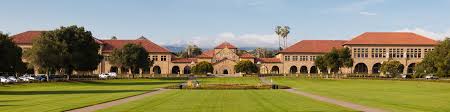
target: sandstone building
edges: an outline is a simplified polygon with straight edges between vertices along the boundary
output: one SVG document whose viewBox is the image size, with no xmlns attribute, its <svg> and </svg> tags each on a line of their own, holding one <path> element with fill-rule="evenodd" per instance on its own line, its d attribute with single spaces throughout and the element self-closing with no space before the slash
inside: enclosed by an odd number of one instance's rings
<svg viewBox="0 0 450 112">
<path fill-rule="evenodd" d="M 374 74 L 378 74 L 382 62 L 391 59 L 397 60 L 401 62 L 403 67 L 403 73 L 413 73 L 413 68 L 416 63 L 420 62 L 427 52 L 432 51 L 434 47 L 438 44 L 435 40 L 416 34 L 407 32 L 366 32 L 350 40 L 303 40 L 281 51 L 273 58 L 257 58 L 250 54 L 245 53 L 243 54 L 238 53 L 238 48 L 230 43 L 224 42 L 210 50 L 203 51 L 202 54 L 194 58 L 176 58 L 175 54 L 169 50 L 156 44 L 151 41 L 144 38 L 133 40 L 96 40 L 101 46 L 99 53 L 105 57 L 103 61 L 98 65 L 98 69 L 93 72 L 95 73 L 118 72 L 126 71 L 109 64 L 108 60 L 113 49 L 117 49 L 122 47 L 128 43 L 141 44 L 149 53 L 148 58 L 155 61 L 153 65 L 146 69 L 133 71 L 137 73 L 148 74 L 191 74 L 190 70 L 196 63 L 204 61 L 212 63 L 214 68 L 213 74 L 237 74 L 233 67 L 238 61 L 245 60 L 249 60 L 257 64 L 260 68 L 260 73 L 267 74 L 310 74 L 327 73 L 330 71 L 324 70 L 320 70 L 315 66 L 314 61 L 316 57 L 331 51 L 331 49 L 347 47 L 351 49 L 354 65 L 351 69 L 343 70 L 348 73 Z M 24 51 L 31 48 L 33 39 L 39 37 L 43 31 L 28 31 L 12 36 L 14 42 L 18 44 Z M 34 70 L 36 74 L 38 70 Z"/>
</svg>

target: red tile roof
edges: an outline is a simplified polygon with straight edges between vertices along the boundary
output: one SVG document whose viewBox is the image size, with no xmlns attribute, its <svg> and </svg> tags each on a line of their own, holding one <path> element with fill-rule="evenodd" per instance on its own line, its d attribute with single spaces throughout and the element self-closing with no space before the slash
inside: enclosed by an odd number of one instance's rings
<svg viewBox="0 0 450 112">
<path fill-rule="evenodd" d="M 256 62 L 269 63 L 281 63 L 281 60 L 277 58 L 256 58 Z"/>
<path fill-rule="evenodd" d="M 197 62 L 197 59 L 195 58 L 176 58 L 172 59 L 172 62 L 175 63 L 186 63 Z"/>
<path fill-rule="evenodd" d="M 13 36 L 12 37 L 13 42 L 15 42 L 17 44 L 32 44 L 32 40 L 36 38 L 37 37 L 38 37 L 44 32 L 46 31 L 27 31 L 25 32 L 24 32 L 17 34 Z"/>
<path fill-rule="evenodd" d="M 125 45 L 129 43 L 136 44 L 140 44 L 148 51 L 146 52 L 157 53 L 170 53 L 170 51 L 169 50 L 154 43 L 149 40 L 143 39 L 138 39 L 136 40 L 102 40 L 103 44 L 104 42 L 103 52 L 112 52 L 114 49 L 121 48 Z"/>
<path fill-rule="evenodd" d="M 224 42 L 219 45 L 214 48 L 217 49 L 222 49 L 226 48 L 231 49 L 237 49 L 237 47 L 236 47 L 230 43 L 228 42 Z"/>
<path fill-rule="evenodd" d="M 438 42 L 434 40 L 414 33 L 408 32 L 366 32 L 354 38 L 346 43 L 344 44 L 347 45 L 360 45 L 364 44 L 379 45 L 436 45 L 439 43 Z"/>
<path fill-rule="evenodd" d="M 246 53 L 243 54 L 238 57 L 243 58 L 255 58 L 252 54 Z"/>
<path fill-rule="evenodd" d="M 342 48 L 344 43 L 348 41 L 345 40 L 303 40 L 287 48 L 279 52 L 282 53 L 326 53 L 331 51 L 333 47 L 334 48 Z"/>
<path fill-rule="evenodd" d="M 203 51 L 202 54 L 197 56 L 197 58 L 212 58 L 214 56 L 214 52 L 216 51 L 213 50 L 206 50 L 208 51 Z"/>
</svg>

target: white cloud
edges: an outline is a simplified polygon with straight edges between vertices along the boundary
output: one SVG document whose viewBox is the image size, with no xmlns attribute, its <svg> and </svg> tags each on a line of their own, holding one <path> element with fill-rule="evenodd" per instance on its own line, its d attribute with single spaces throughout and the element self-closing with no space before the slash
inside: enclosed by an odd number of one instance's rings
<svg viewBox="0 0 450 112">
<path fill-rule="evenodd" d="M 363 12 L 359 12 L 359 14 L 369 16 L 374 16 L 378 14 L 374 13 L 362 11 Z"/>
<path fill-rule="evenodd" d="M 432 38 L 436 40 L 442 40 L 446 37 L 450 37 L 450 29 L 445 32 L 435 32 L 426 30 L 422 28 L 407 28 L 399 30 L 395 31 L 397 32 L 411 32 L 421 35 L 426 36 Z"/>
<path fill-rule="evenodd" d="M 178 45 L 182 46 L 188 44 L 195 44 L 201 46 L 199 47 L 209 48 L 214 47 L 218 45 L 223 42 L 229 42 L 237 46 L 238 47 L 267 47 L 274 48 L 278 47 L 278 36 L 275 34 L 247 34 L 237 35 L 233 33 L 229 32 L 225 32 L 218 34 L 215 36 L 197 37 L 193 37 L 189 39 L 182 39 L 185 40 L 189 40 L 187 41 L 182 41 L 180 40 L 168 43 L 165 45 Z"/>
</svg>

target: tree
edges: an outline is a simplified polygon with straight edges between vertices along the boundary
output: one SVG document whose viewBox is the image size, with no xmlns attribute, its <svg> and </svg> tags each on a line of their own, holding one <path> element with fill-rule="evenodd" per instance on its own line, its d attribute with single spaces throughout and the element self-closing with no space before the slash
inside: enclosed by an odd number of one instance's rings
<svg viewBox="0 0 450 112">
<path fill-rule="evenodd" d="M 399 69 L 401 65 L 402 64 L 398 61 L 393 60 L 389 59 L 391 60 L 385 61 L 383 62 L 381 68 L 381 72 L 383 72 L 383 73 L 388 75 L 390 77 L 394 77 L 400 74 L 401 70 Z"/>
<path fill-rule="evenodd" d="M 274 52 L 265 48 L 257 48 L 250 53 L 254 55 L 258 58 L 270 58 L 274 56 Z"/>
<path fill-rule="evenodd" d="M 2 72 L 13 73 L 24 72 L 25 70 L 25 65 L 22 61 L 21 56 L 22 58 L 22 49 L 14 43 L 8 35 L 1 32 L 0 33 L 0 73 Z"/>
<path fill-rule="evenodd" d="M 33 60 L 31 64 L 38 66 L 39 68 L 43 68 L 47 69 L 47 73 L 50 70 L 54 71 L 58 71 L 67 74 L 67 79 L 69 80 L 73 70 L 80 72 L 85 71 L 91 71 L 95 70 L 102 59 L 102 55 L 98 54 L 100 47 L 96 42 L 90 31 L 85 31 L 84 27 L 80 27 L 73 25 L 75 26 L 63 27 L 50 31 L 44 32 L 34 43 L 33 41 L 33 46 L 28 56 L 32 60 Z M 52 60 L 52 58 L 56 59 L 46 64 L 54 64 L 52 65 L 45 65 L 46 62 L 42 62 L 42 60 Z"/>
<path fill-rule="evenodd" d="M 339 55 L 339 62 L 342 63 L 342 67 L 348 68 L 352 68 L 353 66 L 353 62 L 354 64 L 353 58 L 351 56 L 351 51 L 350 49 L 346 47 L 346 48 L 339 49 L 338 53 Z M 342 74 L 342 71 L 341 72 Z"/>
<path fill-rule="evenodd" d="M 112 36 L 111 39 L 112 40 L 117 40 L 117 37 L 116 36 Z"/>
<path fill-rule="evenodd" d="M 60 70 L 63 66 L 64 60 L 67 53 L 66 47 L 68 45 L 59 41 L 56 41 L 50 38 L 46 37 L 40 37 L 33 41 L 33 47 L 25 53 L 25 55 L 26 59 L 30 62 L 31 66 L 36 66 L 39 70 L 47 72 L 46 73 L 47 81 L 49 81 L 49 74 L 53 71 Z M 46 33 L 45 31 L 44 34 Z"/>
<path fill-rule="evenodd" d="M 258 68 L 256 64 L 248 60 L 243 60 L 245 61 L 239 61 L 234 67 L 234 68 L 236 71 L 237 72 L 244 72 L 246 74 L 252 73 L 256 73 L 258 72 Z"/>
<path fill-rule="evenodd" d="M 339 59 L 340 55 L 339 57 L 339 50 L 335 48 L 334 47 L 331 51 L 331 52 L 325 54 L 324 57 L 325 62 L 327 67 L 331 72 L 335 72 L 339 71 L 339 70 L 343 65 L 343 64 Z"/>
<path fill-rule="evenodd" d="M 149 54 L 141 45 L 135 44 L 127 44 L 123 46 L 123 48 L 118 49 L 114 49 L 111 55 L 110 59 L 110 63 L 120 68 L 123 68 L 121 67 L 128 69 L 128 73 L 130 73 L 134 79 L 134 74 L 132 71 L 132 70 L 148 68 L 149 66 L 153 64 L 148 58 L 148 54 Z"/>
<path fill-rule="evenodd" d="M 436 46 L 433 51 L 428 52 L 425 56 L 422 62 L 417 65 L 419 66 L 416 66 L 416 73 L 422 74 L 429 73 L 433 73 L 437 75 L 437 76 L 446 77 L 450 76 L 450 38 L 447 37 Z"/>
<path fill-rule="evenodd" d="M 192 72 L 196 74 L 203 74 L 212 73 L 214 69 L 211 63 L 204 61 L 197 63 L 196 65 L 192 67 Z"/>
<path fill-rule="evenodd" d="M 327 70 L 327 64 L 325 58 L 324 60 L 324 56 L 317 56 L 315 60 L 314 61 L 315 66 L 319 69 L 320 69 L 321 73 L 323 70 Z"/>
<path fill-rule="evenodd" d="M 286 48 L 287 46 L 287 37 L 290 32 L 290 27 L 286 26 L 276 26 L 275 31 L 275 32 L 279 37 L 279 43 L 280 51 L 282 48 Z M 283 46 L 281 46 L 281 39 L 283 39 Z"/>
<path fill-rule="evenodd" d="M 179 57 L 186 58 L 191 58 L 199 55 L 202 54 L 202 49 L 197 46 L 198 45 L 188 45 L 185 50 L 181 52 L 181 56 Z"/>
</svg>

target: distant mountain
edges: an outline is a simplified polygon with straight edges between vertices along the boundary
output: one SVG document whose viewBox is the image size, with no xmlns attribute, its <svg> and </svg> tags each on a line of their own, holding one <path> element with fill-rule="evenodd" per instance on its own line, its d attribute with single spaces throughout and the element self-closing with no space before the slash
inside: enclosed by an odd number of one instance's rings
<svg viewBox="0 0 450 112">
<path fill-rule="evenodd" d="M 166 45 L 162 46 L 170 50 L 171 51 L 176 53 L 179 52 L 183 51 L 186 47 L 185 46 L 177 45 Z M 253 50 L 259 47 L 242 47 L 238 49 L 243 50 L 248 50 L 246 51 L 250 50 Z M 200 48 L 203 50 L 209 50 L 214 48 Z M 274 50 L 277 48 L 266 48 L 270 50 Z"/>
</svg>

